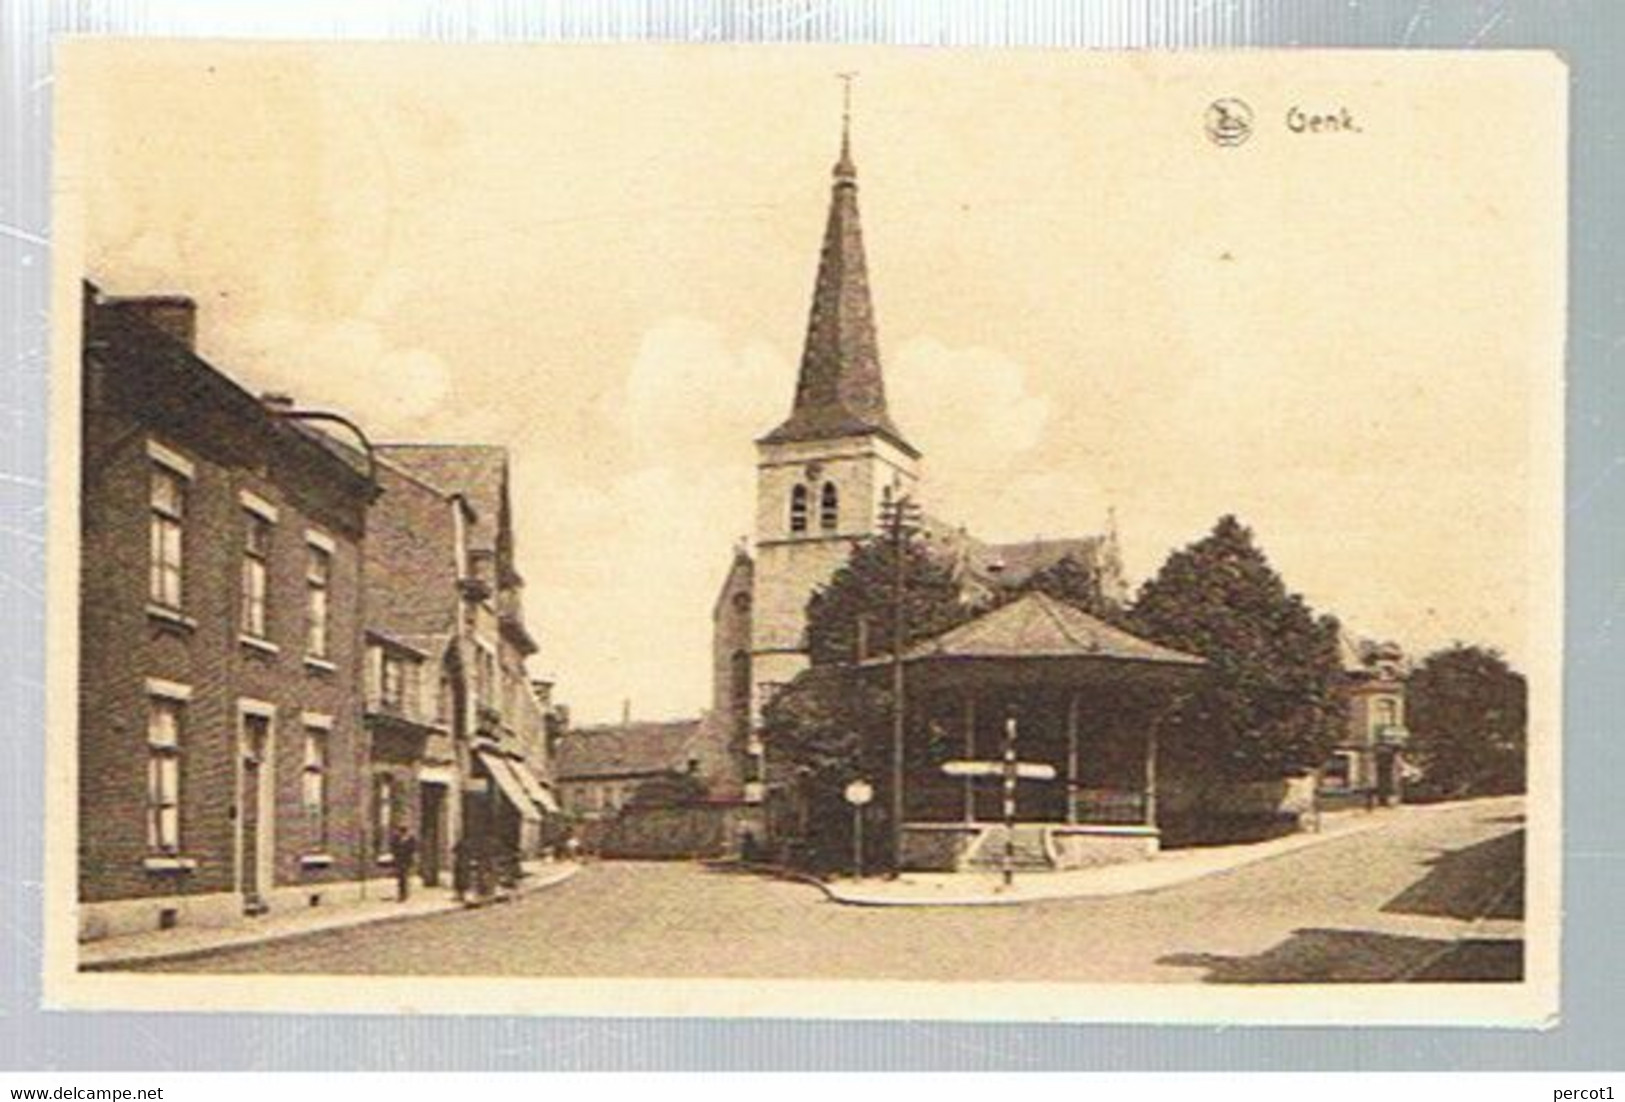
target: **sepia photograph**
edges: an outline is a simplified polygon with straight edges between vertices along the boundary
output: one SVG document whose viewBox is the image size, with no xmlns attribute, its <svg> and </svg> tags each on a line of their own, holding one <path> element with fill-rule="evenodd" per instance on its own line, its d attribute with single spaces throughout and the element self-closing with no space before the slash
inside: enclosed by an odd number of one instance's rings
<svg viewBox="0 0 1625 1102">
<path fill-rule="evenodd" d="M 61 1007 L 544 1014 L 1550 1025 L 1558 1007 L 1567 70 L 1541 51 L 1122 53 L 856 47 L 484 46 L 73 40 L 57 47 L 46 1000 Z"/>
</svg>

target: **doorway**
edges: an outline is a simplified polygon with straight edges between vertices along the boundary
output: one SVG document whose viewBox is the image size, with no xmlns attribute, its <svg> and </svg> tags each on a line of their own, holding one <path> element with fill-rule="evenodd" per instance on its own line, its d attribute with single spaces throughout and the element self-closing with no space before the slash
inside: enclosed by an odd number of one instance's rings
<svg viewBox="0 0 1625 1102">
<path fill-rule="evenodd" d="M 423 782 L 420 786 L 420 821 L 419 858 L 422 883 L 428 887 L 439 886 L 442 867 L 444 830 L 445 796 L 446 788 L 438 784 Z"/>
<path fill-rule="evenodd" d="M 246 915 L 259 915 L 268 911 L 273 865 L 274 844 L 271 802 L 274 777 L 272 758 L 274 708 L 268 705 L 245 705 L 240 712 L 238 781 L 236 797 L 236 885 Z"/>
</svg>

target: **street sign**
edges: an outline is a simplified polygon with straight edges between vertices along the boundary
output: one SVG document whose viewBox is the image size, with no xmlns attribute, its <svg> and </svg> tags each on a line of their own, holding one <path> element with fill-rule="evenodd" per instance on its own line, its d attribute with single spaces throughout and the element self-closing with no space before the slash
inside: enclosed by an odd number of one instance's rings
<svg viewBox="0 0 1625 1102">
<path fill-rule="evenodd" d="M 955 777 L 980 777 L 997 778 L 1006 776 L 1007 764 L 1001 761 L 970 761 L 954 760 L 943 763 L 942 770 L 945 774 Z M 1058 776 L 1054 766 L 1044 763 L 1016 762 L 1014 766 L 1014 777 L 1024 780 L 1053 780 Z"/>
<path fill-rule="evenodd" d="M 847 785 L 844 791 L 844 797 L 848 803 L 856 807 L 861 807 L 871 802 L 874 795 L 872 785 L 863 780 L 855 780 Z"/>
</svg>

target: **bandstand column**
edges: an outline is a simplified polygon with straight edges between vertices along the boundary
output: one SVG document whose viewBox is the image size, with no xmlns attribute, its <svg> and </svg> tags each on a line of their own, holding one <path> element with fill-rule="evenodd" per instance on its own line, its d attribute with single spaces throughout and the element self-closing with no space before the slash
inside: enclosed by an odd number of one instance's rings
<svg viewBox="0 0 1625 1102">
<path fill-rule="evenodd" d="M 976 742 L 975 735 L 976 713 L 974 692 L 967 690 L 964 695 L 964 756 L 966 760 L 974 760 L 976 756 Z M 968 776 L 963 779 L 963 805 L 964 821 L 968 823 L 975 821 L 975 794 L 973 778 Z"/>
<path fill-rule="evenodd" d="M 1159 713 L 1151 721 L 1147 732 L 1144 780 L 1144 817 L 1146 825 L 1154 828 L 1157 824 L 1157 762 L 1159 731 L 1163 716 Z"/>
<path fill-rule="evenodd" d="M 1078 725 L 1079 721 L 1079 694 L 1075 691 L 1069 694 L 1066 725 L 1067 743 L 1066 785 L 1066 821 L 1070 826 L 1078 823 L 1077 794 L 1079 767 Z"/>
</svg>

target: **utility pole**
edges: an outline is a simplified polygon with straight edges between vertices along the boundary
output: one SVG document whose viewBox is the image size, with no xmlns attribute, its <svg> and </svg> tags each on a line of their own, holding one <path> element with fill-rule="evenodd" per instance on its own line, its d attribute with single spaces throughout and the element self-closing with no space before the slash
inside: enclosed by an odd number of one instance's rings
<svg viewBox="0 0 1625 1102">
<path fill-rule="evenodd" d="M 906 554 L 918 507 L 905 495 L 896 499 L 889 508 L 885 518 L 894 558 L 892 609 L 892 721 L 890 804 L 891 852 L 893 872 L 900 871 L 904 813 L 904 755 L 906 716 L 904 653 L 906 642 Z"/>
</svg>

